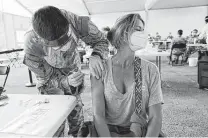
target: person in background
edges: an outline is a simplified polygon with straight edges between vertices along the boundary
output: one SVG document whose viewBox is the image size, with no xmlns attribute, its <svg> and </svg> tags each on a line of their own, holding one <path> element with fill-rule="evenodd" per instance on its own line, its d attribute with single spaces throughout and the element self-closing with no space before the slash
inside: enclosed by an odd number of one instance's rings
<svg viewBox="0 0 208 138">
<path fill-rule="evenodd" d="M 202 39 L 206 40 L 207 45 L 208 43 L 208 16 L 206 16 L 205 19 L 205 23 L 206 23 L 201 32 L 200 31 L 199 39 L 204 40 Z"/>
<path fill-rule="evenodd" d="M 157 41 L 161 40 L 161 37 L 158 32 L 156 32 L 155 41 Z"/>
<path fill-rule="evenodd" d="M 111 56 L 115 54 L 116 52 L 115 46 L 114 48 L 109 42 L 109 48 L 108 46 L 109 50 L 110 53 L 108 54 Z M 106 38 L 107 38 L 107 34 L 109 30 L 110 32 L 110 27 L 108 26 L 106 27 L 105 27 L 102 29 L 104 32 Z"/>
<path fill-rule="evenodd" d="M 163 99 L 161 85 L 160 74 L 158 69 L 155 65 L 148 61 L 135 56 L 135 51 L 145 47 L 147 43 L 147 36 L 144 30 L 144 22 L 139 14 L 128 14 L 121 17 L 109 31 L 107 37 L 111 44 L 116 47 L 118 53 L 105 61 L 105 71 L 100 79 L 97 79 L 91 75 L 92 98 L 93 102 L 93 108 L 95 131 L 97 131 L 98 137 L 158 137 L 162 126 L 162 109 Z"/>
<path fill-rule="evenodd" d="M 169 32 L 169 34 L 167 38 L 166 47 L 168 49 L 170 49 L 172 40 L 174 38 L 171 32 Z"/>
<path fill-rule="evenodd" d="M 177 35 L 178 33 L 178 37 L 174 38 L 172 42 L 172 44 L 186 44 L 187 42 L 186 38 L 182 36 L 183 34 L 183 30 L 178 30 Z"/>
<path fill-rule="evenodd" d="M 179 47 L 172 49 L 171 53 L 170 58 L 174 60 L 171 61 L 174 62 L 177 64 L 179 59 L 179 55 L 180 55 L 186 51 L 186 48 L 182 47 Z M 183 30 L 179 29 L 177 33 L 178 33 L 178 37 L 175 37 L 172 42 L 172 47 L 176 44 L 180 46 L 184 46 L 184 44 L 188 43 L 187 42 L 186 38 L 182 36 L 183 34 Z M 181 43 L 182 45 L 180 45 Z"/>
<path fill-rule="evenodd" d="M 84 120 L 83 111 L 83 104 L 80 95 L 83 91 L 84 85 L 84 75 L 81 71 L 81 66 L 80 59 L 79 55 L 77 51 L 78 43 L 79 38 L 87 44 L 92 46 L 94 50 L 90 59 L 90 67 L 91 73 L 97 77 L 101 76 L 102 68 L 103 68 L 102 59 L 107 58 L 108 48 L 108 42 L 103 35 L 89 18 L 87 17 L 78 16 L 68 11 L 59 9 L 55 7 L 51 6 L 46 6 L 36 11 L 32 17 L 32 27 L 25 35 L 25 39 L 24 46 L 25 54 L 23 63 L 36 75 L 37 81 L 37 87 L 40 93 L 46 95 L 74 95 L 77 99 L 77 105 L 68 117 L 69 130 L 68 134 L 76 137 L 79 130 L 82 125 Z"/>
<path fill-rule="evenodd" d="M 187 40 L 187 43 L 192 44 L 193 44 L 197 41 L 198 37 L 198 30 L 197 29 L 193 29 L 195 30 L 191 31 L 191 34 Z"/>
<path fill-rule="evenodd" d="M 85 43 L 80 39 L 78 42 L 78 49 L 77 47 L 81 61 L 82 64 L 83 62 L 83 55 L 87 54 L 86 53 L 85 48 Z"/>
<path fill-rule="evenodd" d="M 198 30 L 196 29 L 195 28 L 192 32 L 192 36 L 195 37 L 199 37 Z"/>
<path fill-rule="evenodd" d="M 175 37 L 173 37 L 171 32 L 169 32 L 169 34 L 167 38 L 167 40 L 171 40 Z"/>
<path fill-rule="evenodd" d="M 152 43 L 153 39 L 154 38 L 150 35 L 152 34 L 148 34 L 148 40 L 150 44 Z"/>
<path fill-rule="evenodd" d="M 197 29 L 193 29 L 195 30 L 191 31 L 191 34 L 187 40 L 187 43 L 190 44 L 195 44 L 198 40 L 199 35 L 198 34 L 198 30 Z M 190 47 L 188 47 L 185 54 L 184 58 L 184 62 L 188 62 L 187 61 L 190 56 L 191 55 L 197 52 L 197 51 L 196 47 L 192 46 Z"/>
</svg>

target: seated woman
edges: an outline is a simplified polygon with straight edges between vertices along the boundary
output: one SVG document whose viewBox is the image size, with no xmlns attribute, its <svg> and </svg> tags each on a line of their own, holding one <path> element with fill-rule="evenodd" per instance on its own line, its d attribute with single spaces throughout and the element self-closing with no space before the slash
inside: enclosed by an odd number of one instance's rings
<svg viewBox="0 0 208 138">
<path fill-rule="evenodd" d="M 162 126 L 162 107 L 163 99 L 161 85 L 160 74 L 157 67 L 152 63 L 135 56 L 135 51 L 147 45 L 147 36 L 144 31 L 144 23 L 139 14 L 128 14 L 119 19 L 114 26 L 108 33 L 107 37 L 110 43 L 117 49 L 117 53 L 106 61 L 105 71 L 102 74 L 102 78 L 98 79 L 91 76 L 91 80 L 93 104 L 94 122 L 98 136 L 103 137 L 117 136 L 136 137 L 144 136 L 151 137 L 158 137 Z"/>
</svg>

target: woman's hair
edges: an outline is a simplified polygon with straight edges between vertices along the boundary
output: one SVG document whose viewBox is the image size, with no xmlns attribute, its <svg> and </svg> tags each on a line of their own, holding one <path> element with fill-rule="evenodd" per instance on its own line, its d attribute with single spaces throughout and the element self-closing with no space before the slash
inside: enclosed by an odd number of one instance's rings
<svg viewBox="0 0 208 138">
<path fill-rule="evenodd" d="M 106 26 L 105 31 L 109 32 L 107 34 L 107 38 L 112 45 L 116 48 L 118 49 L 120 45 L 128 44 L 129 43 L 129 39 L 132 32 L 133 31 L 137 20 L 139 20 L 144 24 L 145 24 L 140 15 L 138 14 L 127 14 L 118 19 L 115 24 L 111 29 L 107 27 Z"/>
<path fill-rule="evenodd" d="M 183 30 L 179 29 L 181 30 L 178 30 L 178 34 L 181 35 L 183 34 Z"/>
<path fill-rule="evenodd" d="M 41 8 L 35 12 L 32 18 L 32 25 L 35 32 L 41 37 L 45 39 L 50 41 L 53 40 L 60 38 L 63 35 L 68 31 L 68 27 L 69 25 L 68 21 L 64 16 L 61 11 L 57 8 L 52 6 L 46 6 L 42 8 Z"/>
</svg>

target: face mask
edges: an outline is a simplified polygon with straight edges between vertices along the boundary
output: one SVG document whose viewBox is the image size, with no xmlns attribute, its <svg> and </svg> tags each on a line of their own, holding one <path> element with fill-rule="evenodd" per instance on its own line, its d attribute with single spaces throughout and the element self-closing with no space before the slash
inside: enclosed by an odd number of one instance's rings
<svg viewBox="0 0 208 138">
<path fill-rule="evenodd" d="M 136 51 L 142 49 L 146 47 L 148 39 L 147 40 L 148 36 L 147 33 L 139 31 L 137 31 L 133 33 L 132 34 L 130 38 L 130 43 L 131 41 L 130 46 L 130 47 L 132 51 Z"/>
<path fill-rule="evenodd" d="M 66 42 L 64 45 L 60 46 L 46 46 L 44 47 L 46 55 L 45 57 L 44 57 L 47 62 L 52 66 L 58 68 L 69 68 L 74 62 L 76 56 L 77 58 L 76 46 L 77 48 L 77 40 L 78 40 L 72 32 L 71 35 L 72 37 L 69 36 L 69 37 L 68 41 L 64 41 Z"/>
</svg>

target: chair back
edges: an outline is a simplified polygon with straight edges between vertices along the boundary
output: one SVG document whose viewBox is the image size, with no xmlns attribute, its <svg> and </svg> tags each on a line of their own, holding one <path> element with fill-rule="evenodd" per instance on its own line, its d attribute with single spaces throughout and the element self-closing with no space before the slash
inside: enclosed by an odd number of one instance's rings
<svg viewBox="0 0 208 138">
<path fill-rule="evenodd" d="M 7 75 L 10 69 L 9 66 L 1 65 L 0 65 L 0 75 Z"/>
<path fill-rule="evenodd" d="M 4 88 L 6 83 L 10 70 L 10 66 L 6 65 L 0 65 L 0 75 L 6 75 L 6 78 L 5 78 L 3 86 L 2 86 L 4 90 Z"/>
<path fill-rule="evenodd" d="M 173 44 L 171 50 L 176 49 L 174 48 L 179 48 L 183 49 L 186 48 L 186 44 L 181 43 L 179 44 Z"/>
</svg>

